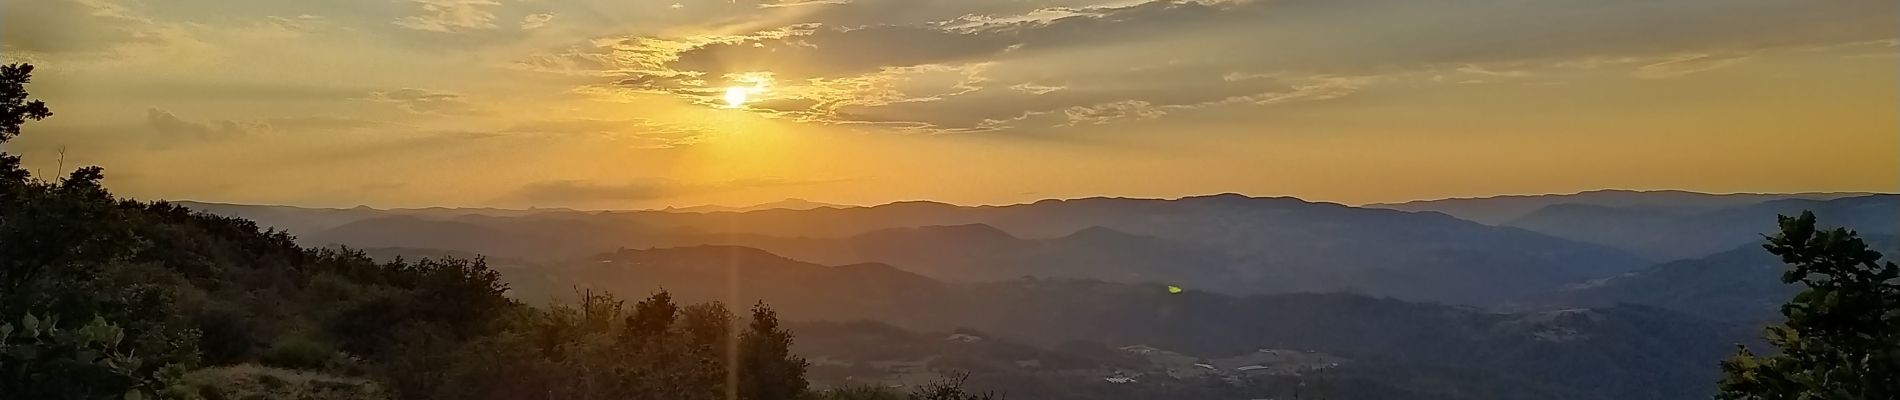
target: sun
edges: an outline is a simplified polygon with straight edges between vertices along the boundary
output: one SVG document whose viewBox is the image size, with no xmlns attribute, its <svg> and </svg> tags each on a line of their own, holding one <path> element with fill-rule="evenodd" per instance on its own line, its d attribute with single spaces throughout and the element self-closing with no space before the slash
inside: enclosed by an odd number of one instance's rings
<svg viewBox="0 0 1900 400">
<path fill-rule="evenodd" d="M 724 99 L 728 108 L 740 108 L 748 101 L 753 88 L 743 87 L 729 87 L 725 90 Z"/>
</svg>

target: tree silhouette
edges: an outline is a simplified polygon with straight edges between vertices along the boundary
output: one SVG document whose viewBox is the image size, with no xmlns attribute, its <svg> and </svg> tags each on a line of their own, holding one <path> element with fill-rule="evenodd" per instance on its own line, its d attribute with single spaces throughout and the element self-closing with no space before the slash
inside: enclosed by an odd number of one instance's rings
<svg viewBox="0 0 1900 400">
<path fill-rule="evenodd" d="M 1813 213 L 1804 211 L 1799 217 L 1779 217 L 1780 231 L 1763 246 L 1791 267 L 1782 276 L 1783 283 L 1800 283 L 1807 287 L 1781 308 L 1787 322 L 1766 329 L 1766 340 L 1781 351 L 1777 354 L 1758 357 L 1741 345 L 1737 355 L 1721 364 L 1726 376 L 1719 382 L 1719 399 L 1900 399 L 1900 282 L 1900 265 L 1880 261 L 1881 253 L 1870 249 L 1855 232 L 1843 229 L 1817 230 Z"/>
<path fill-rule="evenodd" d="M 809 363 L 802 358 L 790 355 L 791 334 L 781 327 L 775 311 L 759 301 L 753 308 L 751 323 L 740 339 L 740 371 L 739 398 L 746 400 L 788 400 L 800 398 L 808 391 L 804 375 Z"/>
<path fill-rule="evenodd" d="M 51 112 L 42 101 L 28 99 L 28 94 L 25 87 L 29 81 L 34 67 L 29 64 L 8 64 L 0 67 L 0 143 L 4 143 L 18 135 L 22 124 L 29 120 L 39 120 L 52 116 Z M 21 159 L 16 155 L 0 153 L 0 183 L 14 187 L 23 186 L 30 175 L 21 167 Z"/>
<path fill-rule="evenodd" d="M 30 82 L 31 74 L 35 67 L 29 64 L 8 64 L 0 67 L 0 143 L 4 143 L 20 133 L 20 126 L 28 120 L 39 120 L 52 116 L 51 112 L 42 101 L 29 100 L 25 85 Z"/>
<path fill-rule="evenodd" d="M 622 341 L 635 342 L 647 340 L 659 337 L 667 332 L 671 328 L 681 308 L 673 302 L 670 293 L 663 290 L 648 298 L 635 304 L 634 314 L 627 317 L 623 327 Z"/>
</svg>

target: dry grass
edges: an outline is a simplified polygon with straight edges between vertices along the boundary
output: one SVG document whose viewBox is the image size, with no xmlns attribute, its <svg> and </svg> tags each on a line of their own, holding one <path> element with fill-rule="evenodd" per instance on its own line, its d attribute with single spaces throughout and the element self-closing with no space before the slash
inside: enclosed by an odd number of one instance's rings
<svg viewBox="0 0 1900 400">
<path fill-rule="evenodd" d="M 209 368 L 192 372 L 186 376 L 186 381 L 208 400 L 288 399 L 293 400 L 386 400 L 390 397 L 373 383 L 363 379 L 330 375 L 315 372 L 283 369 L 250 364 L 234 366 Z"/>
</svg>

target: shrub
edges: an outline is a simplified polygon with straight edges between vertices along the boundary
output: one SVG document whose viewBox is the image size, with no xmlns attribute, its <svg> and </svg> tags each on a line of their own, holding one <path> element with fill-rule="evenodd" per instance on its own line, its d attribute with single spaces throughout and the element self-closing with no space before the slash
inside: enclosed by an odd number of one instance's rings
<svg viewBox="0 0 1900 400">
<path fill-rule="evenodd" d="M 267 365 L 286 368 L 299 369 L 317 369 L 327 366 L 333 358 L 335 352 L 321 343 L 299 336 L 295 336 L 277 340 L 262 356 L 262 362 Z"/>
</svg>

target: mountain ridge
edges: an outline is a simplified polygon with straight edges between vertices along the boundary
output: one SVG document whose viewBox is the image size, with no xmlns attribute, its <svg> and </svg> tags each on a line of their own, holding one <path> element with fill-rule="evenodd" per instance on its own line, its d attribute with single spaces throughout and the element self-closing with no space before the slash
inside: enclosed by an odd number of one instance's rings
<svg viewBox="0 0 1900 400">
<path fill-rule="evenodd" d="M 971 329 L 1044 347 L 1080 340 L 1114 346 L 1149 345 L 1196 357 L 1216 358 L 1274 348 L 1313 350 L 1346 357 L 1361 365 L 1400 368 L 1461 368 L 1540 384 L 1541 389 L 1588 398 L 1681 398 L 1706 396 L 1714 371 L 1708 367 L 1750 330 L 1653 307 L 1626 305 L 1569 310 L 1498 313 L 1475 308 L 1414 302 L 1344 293 L 1308 293 L 1232 296 L 1192 289 L 1173 294 L 1161 285 L 1061 279 L 1027 279 L 982 283 L 943 283 L 910 274 L 844 277 L 828 274 L 840 268 L 792 260 L 761 250 L 718 245 L 671 249 L 624 250 L 543 273 L 569 274 L 586 288 L 638 295 L 663 287 L 680 300 L 767 301 L 791 321 L 836 321 L 877 320 L 910 330 L 947 332 Z M 747 271 L 731 276 L 721 271 Z"/>
<path fill-rule="evenodd" d="M 1365 204 L 1369 208 L 1385 208 L 1412 211 L 1436 211 L 1483 223 L 1496 225 L 1521 217 L 1545 206 L 1569 203 L 1620 207 L 1633 205 L 1669 203 L 1707 208 L 1743 205 L 1779 199 L 1799 198 L 1806 199 L 1830 199 L 1880 194 L 1873 192 L 1799 192 L 1783 193 L 1759 192 L 1715 193 L 1680 190 L 1648 190 L 1602 189 L 1569 193 L 1482 196 Z"/>
<path fill-rule="evenodd" d="M 823 263 L 885 262 L 948 280 L 992 280 L 1031 276 L 1108 279 L 1127 282 L 1170 281 L 1239 294 L 1342 290 L 1419 300 L 1474 304 L 1497 302 L 1572 281 L 1611 275 L 1646 265 L 1641 259 L 1606 246 L 1578 243 L 1518 228 L 1483 225 L 1441 214 L 1362 208 L 1283 197 L 1261 198 L 1229 194 L 1169 200 L 1097 198 L 990 207 L 964 207 L 932 202 L 909 202 L 862 208 L 758 211 L 739 213 L 692 213 L 640 212 L 511 216 L 460 215 L 451 220 L 486 227 L 448 235 L 402 224 L 425 225 L 408 218 L 357 221 L 303 238 L 310 245 L 344 244 L 359 247 L 417 247 L 488 253 L 547 262 L 614 249 L 716 244 L 746 245 Z"/>
</svg>

